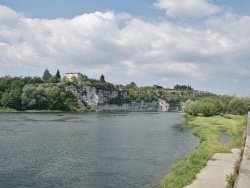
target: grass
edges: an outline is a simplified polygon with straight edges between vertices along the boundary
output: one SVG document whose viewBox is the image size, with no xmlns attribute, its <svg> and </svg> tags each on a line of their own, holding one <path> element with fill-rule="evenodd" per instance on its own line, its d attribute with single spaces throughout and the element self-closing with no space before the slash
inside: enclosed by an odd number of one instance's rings
<svg viewBox="0 0 250 188">
<path fill-rule="evenodd" d="M 22 113 L 60 113 L 65 111 L 57 110 L 28 110 L 18 111 L 14 109 L 10 108 L 0 107 L 0 113 L 7 113 L 12 112 L 19 113 L 17 112 Z"/>
<path fill-rule="evenodd" d="M 170 170 L 164 179 L 161 183 L 162 188 L 181 188 L 190 183 L 195 179 L 196 175 L 206 164 L 208 160 L 212 157 L 214 153 L 226 153 L 231 152 L 231 149 L 236 148 L 241 148 L 243 140 L 242 136 L 246 126 L 246 116 L 226 115 L 220 115 L 222 116 L 204 117 L 187 117 L 188 123 L 194 127 L 193 132 L 196 135 L 200 138 L 200 143 L 194 152 L 187 155 L 185 160 L 180 159 L 176 159 Z M 222 143 L 218 140 L 220 140 L 221 129 L 227 132 L 225 133 L 231 136 L 230 142 L 226 143 Z"/>
<path fill-rule="evenodd" d="M 0 112 L 16 112 L 16 110 L 11 108 L 1 107 L 0 108 Z"/>
</svg>

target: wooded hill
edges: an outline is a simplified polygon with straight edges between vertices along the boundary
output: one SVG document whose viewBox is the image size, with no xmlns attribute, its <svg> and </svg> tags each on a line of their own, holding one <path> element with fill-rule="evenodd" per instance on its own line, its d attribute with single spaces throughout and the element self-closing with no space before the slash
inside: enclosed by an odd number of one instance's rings
<svg viewBox="0 0 250 188">
<path fill-rule="evenodd" d="M 120 104 L 143 101 L 150 102 L 160 99 L 170 103 L 179 101 L 186 102 L 185 108 L 185 112 L 194 115 L 203 114 L 207 116 L 227 112 L 235 114 L 243 114 L 247 112 L 248 104 L 250 102 L 248 98 L 241 99 L 230 96 L 221 96 L 208 92 L 194 90 L 190 85 L 176 85 L 173 89 L 165 88 L 157 85 L 151 86 L 138 87 L 135 82 L 125 85 L 117 85 L 107 82 L 89 78 L 85 75 L 82 75 L 81 80 L 73 79 L 69 80 L 64 78 L 61 79 L 59 69 L 55 76 L 51 75 L 47 69 L 46 69 L 42 78 L 40 77 L 12 77 L 10 76 L 0 77 L 0 109 L 4 110 L 8 109 L 23 110 L 51 110 L 74 111 L 84 111 L 95 110 L 82 101 L 84 105 L 80 105 L 77 96 L 70 91 L 66 89 L 69 86 L 74 86 L 79 90 L 83 89 L 89 86 L 109 90 L 126 90 L 128 94 L 110 100 L 108 103 L 120 105 Z"/>
</svg>

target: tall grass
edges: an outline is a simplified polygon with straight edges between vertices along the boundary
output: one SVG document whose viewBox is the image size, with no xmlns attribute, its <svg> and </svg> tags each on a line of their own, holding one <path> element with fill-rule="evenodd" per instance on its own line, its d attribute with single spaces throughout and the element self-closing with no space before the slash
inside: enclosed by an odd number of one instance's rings
<svg viewBox="0 0 250 188">
<path fill-rule="evenodd" d="M 231 149 L 236 148 L 241 148 L 243 139 L 242 138 L 243 132 L 246 126 L 246 117 L 237 115 L 221 115 L 223 116 L 203 117 L 195 117 L 187 116 L 188 123 L 194 127 L 193 132 L 196 135 L 200 138 L 200 143 L 197 147 L 195 151 L 187 156 L 185 160 L 180 159 L 176 159 L 170 170 L 164 179 L 161 183 L 162 188 L 181 188 L 190 183 L 194 180 L 196 175 L 206 164 L 208 160 L 212 157 L 214 153 L 224 153 L 231 152 Z M 220 138 L 221 130 L 227 131 L 225 132 L 232 137 L 228 143 L 221 143 Z"/>
</svg>

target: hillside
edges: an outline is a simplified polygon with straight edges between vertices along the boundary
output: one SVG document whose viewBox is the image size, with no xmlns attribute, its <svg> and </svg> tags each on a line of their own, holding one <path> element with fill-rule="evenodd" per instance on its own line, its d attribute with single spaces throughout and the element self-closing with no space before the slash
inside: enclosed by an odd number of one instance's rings
<svg viewBox="0 0 250 188">
<path fill-rule="evenodd" d="M 163 87 L 158 85 L 150 86 L 138 87 L 135 82 L 125 85 L 115 85 L 105 81 L 105 78 L 102 74 L 99 80 L 88 78 L 87 76 L 80 73 L 67 73 L 61 80 L 59 72 L 53 77 L 45 70 L 47 77 L 43 76 L 43 79 L 39 77 L 14 77 L 6 76 L 0 78 L 0 107 L 3 111 L 4 109 L 27 110 L 51 110 L 74 111 L 85 111 L 108 110 L 137 111 L 183 111 L 183 106 L 186 101 L 190 100 L 195 101 L 199 101 L 207 97 L 216 98 L 222 97 L 206 91 L 200 91 L 194 90 L 191 86 L 181 85 L 177 85 L 172 89 Z M 227 96 L 223 97 L 230 99 L 233 97 Z"/>
</svg>

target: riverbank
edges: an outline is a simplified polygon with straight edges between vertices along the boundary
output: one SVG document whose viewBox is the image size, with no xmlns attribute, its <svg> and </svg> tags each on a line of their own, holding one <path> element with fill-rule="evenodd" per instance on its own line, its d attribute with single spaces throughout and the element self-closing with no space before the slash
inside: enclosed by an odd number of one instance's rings
<svg viewBox="0 0 250 188">
<path fill-rule="evenodd" d="M 176 160 L 170 170 L 160 185 L 164 188 L 181 188 L 187 185 L 193 181 L 202 168 L 206 166 L 208 160 L 216 153 L 230 153 L 232 148 L 241 148 L 242 144 L 242 136 L 245 129 L 246 124 L 246 120 L 245 116 L 227 115 L 222 116 L 204 117 L 188 117 L 188 123 L 194 127 L 193 133 L 200 138 L 200 143 L 194 152 L 188 155 L 185 160 L 179 159 Z M 221 131 L 225 131 L 231 138 L 229 142 L 225 143 L 220 143 Z"/>
<path fill-rule="evenodd" d="M 1 108 L 0 111 L 0 113 L 62 113 L 66 111 L 54 110 L 28 110 L 18 111 L 14 109 L 8 108 L 4 108 L 6 109 Z"/>
</svg>

